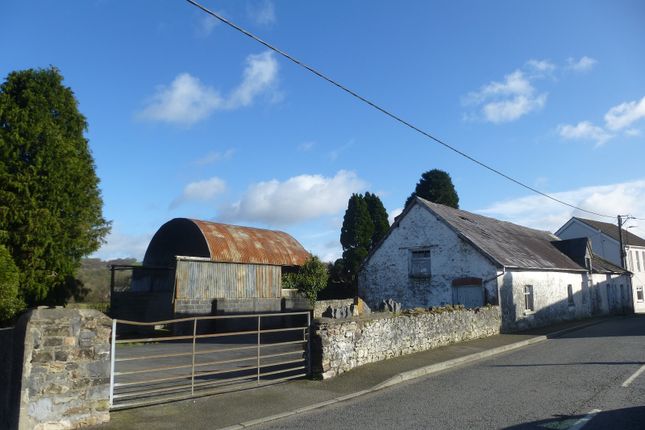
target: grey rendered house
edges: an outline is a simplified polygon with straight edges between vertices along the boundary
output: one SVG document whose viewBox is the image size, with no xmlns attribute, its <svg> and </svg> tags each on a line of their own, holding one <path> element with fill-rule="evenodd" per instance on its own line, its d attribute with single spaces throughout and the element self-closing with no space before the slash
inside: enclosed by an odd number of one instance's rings
<svg viewBox="0 0 645 430">
<path fill-rule="evenodd" d="M 554 233 L 561 239 L 569 239 L 583 237 L 588 238 L 592 244 L 595 253 L 617 266 L 621 266 L 619 231 L 617 225 L 605 222 L 573 217 Z M 645 312 L 645 298 L 644 294 L 645 282 L 645 240 L 623 228 L 622 233 L 623 244 L 625 249 L 625 269 L 632 273 L 631 284 L 631 293 L 635 312 Z"/>
<path fill-rule="evenodd" d="M 437 204 L 418 198 L 397 218 L 386 236 L 370 253 L 359 274 L 359 295 L 371 306 L 376 306 L 383 299 L 391 298 L 402 303 L 403 308 L 430 307 L 461 303 L 467 307 L 477 307 L 487 304 L 500 305 L 504 329 L 511 330 L 543 325 L 563 320 L 582 318 L 601 313 L 623 312 L 629 308 L 631 301 L 612 290 L 609 298 L 592 290 L 594 275 L 619 285 L 627 285 L 629 274 L 620 268 L 594 255 L 588 240 L 562 241 L 552 234 Z"/>
</svg>

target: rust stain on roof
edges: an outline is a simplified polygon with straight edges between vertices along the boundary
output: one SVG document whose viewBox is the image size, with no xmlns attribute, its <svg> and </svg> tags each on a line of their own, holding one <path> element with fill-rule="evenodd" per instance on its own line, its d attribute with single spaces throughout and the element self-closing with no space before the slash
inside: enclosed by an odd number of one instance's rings
<svg viewBox="0 0 645 430">
<path fill-rule="evenodd" d="M 223 224 L 199 220 L 191 220 L 201 231 L 208 245 L 211 261 L 239 263 L 265 264 L 285 266 L 300 266 L 311 256 L 296 239 L 285 232 Z"/>
</svg>

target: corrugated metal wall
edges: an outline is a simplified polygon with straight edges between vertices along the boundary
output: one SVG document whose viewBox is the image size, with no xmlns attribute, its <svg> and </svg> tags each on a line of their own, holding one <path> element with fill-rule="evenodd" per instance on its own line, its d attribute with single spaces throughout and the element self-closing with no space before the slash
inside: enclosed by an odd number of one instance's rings
<svg viewBox="0 0 645 430">
<path fill-rule="evenodd" d="M 204 261 L 177 261 L 176 274 L 176 297 L 180 299 L 242 298 L 281 298 L 281 266 L 249 264 L 219 263 Z"/>
</svg>

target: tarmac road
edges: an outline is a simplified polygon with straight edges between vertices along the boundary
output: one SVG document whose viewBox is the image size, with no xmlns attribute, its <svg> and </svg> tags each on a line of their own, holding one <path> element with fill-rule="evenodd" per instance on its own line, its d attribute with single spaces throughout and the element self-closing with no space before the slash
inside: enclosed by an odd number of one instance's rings
<svg viewBox="0 0 645 430">
<path fill-rule="evenodd" d="M 467 428 L 544 429 L 645 429 L 645 372 L 638 374 L 639 369 L 645 370 L 645 318 L 636 316 L 627 318 L 615 318 L 602 323 L 574 331 L 562 336 L 470 365 L 461 367 L 399 385 L 327 407 L 254 427 L 258 429 L 318 429 L 341 428 L 363 429 L 384 428 L 421 428 L 444 429 Z"/>
</svg>

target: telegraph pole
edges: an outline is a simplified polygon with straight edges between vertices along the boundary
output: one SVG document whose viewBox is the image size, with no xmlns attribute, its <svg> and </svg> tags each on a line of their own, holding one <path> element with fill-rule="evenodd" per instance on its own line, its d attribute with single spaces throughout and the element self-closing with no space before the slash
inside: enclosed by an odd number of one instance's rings
<svg viewBox="0 0 645 430">
<path fill-rule="evenodd" d="M 618 222 L 618 227 L 620 252 L 621 266 L 624 270 L 625 268 L 625 253 L 623 241 L 622 227 L 623 223 L 623 216 L 619 215 L 617 216 Z"/>
</svg>

